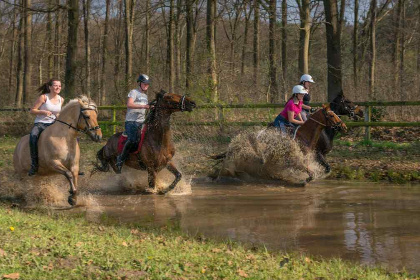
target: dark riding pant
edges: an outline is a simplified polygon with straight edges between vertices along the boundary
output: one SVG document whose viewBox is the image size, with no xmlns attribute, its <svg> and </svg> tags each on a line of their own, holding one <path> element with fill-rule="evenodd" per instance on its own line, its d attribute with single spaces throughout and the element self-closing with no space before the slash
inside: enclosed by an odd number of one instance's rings
<svg viewBox="0 0 420 280">
<path fill-rule="evenodd" d="M 287 127 L 289 127 L 293 129 L 293 132 L 296 128 L 298 126 L 290 122 L 285 118 L 281 115 L 279 114 L 276 118 L 274 122 L 274 127 L 278 128 L 282 133 L 282 134 L 286 135 L 287 133 Z"/>
<path fill-rule="evenodd" d="M 38 169 L 38 147 L 37 143 L 41 133 L 49 126 L 53 123 L 43 123 L 37 122 L 39 123 L 35 123 L 31 131 L 29 139 L 30 152 L 31 160 L 31 169 L 28 175 L 32 175 L 36 173 Z"/>
<path fill-rule="evenodd" d="M 129 153 L 134 151 L 137 147 L 138 146 L 140 133 L 139 132 L 141 128 L 143 123 L 132 121 L 126 121 L 125 124 L 125 132 L 127 136 L 127 140 L 126 141 L 123 149 L 121 155 L 118 156 L 116 166 L 117 164 L 118 171 L 121 172 L 121 169 L 123 164 L 127 159 L 129 155 Z"/>
</svg>

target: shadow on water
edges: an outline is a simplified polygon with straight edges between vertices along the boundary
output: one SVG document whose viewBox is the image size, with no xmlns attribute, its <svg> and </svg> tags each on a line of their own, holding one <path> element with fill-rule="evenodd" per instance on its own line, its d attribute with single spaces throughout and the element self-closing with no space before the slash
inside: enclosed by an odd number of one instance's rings
<svg viewBox="0 0 420 280">
<path fill-rule="evenodd" d="M 169 220 L 177 222 L 182 230 L 194 234 L 199 233 L 209 237 L 235 240 L 254 245 L 266 246 L 269 250 L 291 250 L 326 257 L 339 257 L 365 264 L 386 266 L 390 269 L 401 269 L 405 267 L 409 272 L 420 273 L 420 263 L 417 258 L 420 251 L 420 186 L 411 187 L 383 185 L 368 183 L 356 183 L 325 181 L 314 183 L 305 188 L 295 188 L 281 187 L 268 184 L 250 185 L 239 185 L 235 184 L 223 185 L 208 183 L 204 180 L 198 180 L 192 188 L 192 196 L 93 195 L 98 206 L 88 206 L 85 210 L 88 218 L 93 220 L 104 214 L 120 221 L 159 225 L 166 224 Z"/>
</svg>

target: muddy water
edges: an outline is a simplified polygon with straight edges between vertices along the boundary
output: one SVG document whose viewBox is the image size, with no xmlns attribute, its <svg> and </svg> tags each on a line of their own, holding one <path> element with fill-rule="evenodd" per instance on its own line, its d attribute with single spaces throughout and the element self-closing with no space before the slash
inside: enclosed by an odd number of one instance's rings
<svg viewBox="0 0 420 280">
<path fill-rule="evenodd" d="M 94 195 L 94 199 L 98 202 L 98 207 L 88 206 L 87 211 L 88 217 L 95 219 L 98 213 L 105 213 L 109 216 L 127 222 L 134 222 L 146 224 L 165 224 L 169 222 L 177 222 L 184 231 L 194 234 L 199 233 L 209 237 L 234 240 L 257 246 L 265 246 L 271 250 L 282 250 L 302 252 L 325 257 L 338 257 L 364 264 L 384 266 L 392 270 L 398 270 L 404 267 L 411 272 L 420 273 L 420 193 L 420 186 L 387 186 L 371 183 L 347 183 L 331 181 L 315 182 L 304 188 L 288 188 L 270 185 L 219 185 L 208 183 L 196 183 L 192 188 L 192 196 L 168 196 Z"/>
</svg>

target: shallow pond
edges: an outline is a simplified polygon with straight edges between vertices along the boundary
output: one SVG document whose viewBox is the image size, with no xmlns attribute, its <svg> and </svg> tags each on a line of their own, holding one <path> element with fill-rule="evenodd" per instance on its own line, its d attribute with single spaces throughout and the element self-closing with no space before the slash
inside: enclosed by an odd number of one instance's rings
<svg viewBox="0 0 420 280">
<path fill-rule="evenodd" d="M 384 266 L 392 270 L 406 268 L 409 272 L 420 273 L 420 193 L 420 186 L 403 186 L 383 185 L 372 183 L 355 183 L 332 181 L 322 181 L 313 183 L 304 188 L 290 188 L 271 185 L 219 185 L 202 180 L 192 185 L 192 195 L 182 196 L 136 195 L 92 195 L 99 206 L 90 206 L 86 208 L 88 219 L 96 219 L 100 212 L 124 222 L 134 222 L 142 224 L 155 224 L 178 223 L 182 230 L 194 234 L 198 234 L 219 239 L 230 239 L 257 246 L 265 246 L 271 251 L 281 250 L 304 252 L 317 256 L 328 257 L 334 256 L 364 264 Z"/>
</svg>

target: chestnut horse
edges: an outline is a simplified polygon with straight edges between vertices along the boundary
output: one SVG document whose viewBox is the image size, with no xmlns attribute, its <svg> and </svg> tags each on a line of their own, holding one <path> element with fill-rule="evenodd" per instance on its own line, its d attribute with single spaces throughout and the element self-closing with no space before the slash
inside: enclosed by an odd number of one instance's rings
<svg viewBox="0 0 420 280">
<path fill-rule="evenodd" d="M 330 165 L 326 162 L 325 156 L 332 150 L 333 146 L 333 140 L 339 130 L 330 127 L 326 127 L 321 133 L 321 134 L 315 148 L 316 152 L 316 158 L 319 163 L 324 167 L 326 172 L 329 173 L 331 169 Z M 359 118 L 363 118 L 364 114 L 362 109 L 344 96 L 342 90 L 337 96 L 330 104 L 331 110 L 335 112 L 338 115 L 346 115 L 355 120 Z"/>
<path fill-rule="evenodd" d="M 73 206 L 77 204 L 77 190 L 79 170 L 80 148 L 77 139 L 78 132 L 83 132 L 90 136 L 93 141 L 98 142 L 102 139 L 102 133 L 97 121 L 97 108 L 95 103 L 84 95 L 73 100 L 64 106 L 55 122 L 44 130 L 41 134 L 38 141 L 39 157 L 39 169 L 38 174 L 42 176 L 46 176 L 58 173 L 64 175 L 70 183 L 70 195 L 68 198 L 68 203 Z M 25 135 L 19 142 L 16 147 L 14 152 L 13 161 L 15 171 L 22 174 L 27 173 L 30 168 L 31 162 L 29 148 L 29 135 Z"/>
<path fill-rule="evenodd" d="M 187 111 L 191 112 L 196 106 L 195 102 L 188 97 L 172 93 L 168 93 L 161 91 L 151 103 L 152 107 L 145 121 L 146 128 L 143 142 L 139 153 L 135 154 L 131 153 L 129 157 L 124 164 L 132 168 L 140 170 L 147 170 L 148 174 L 148 186 L 151 191 L 155 191 L 156 177 L 157 173 L 164 168 L 166 168 L 175 175 L 175 179 L 166 190 L 159 192 L 163 194 L 173 189 L 180 180 L 182 175 L 171 161 L 175 153 L 175 149 L 171 134 L 170 124 L 170 120 L 172 113 L 180 111 Z M 97 162 L 91 174 L 93 174 L 97 171 L 108 172 L 110 165 L 115 172 L 116 170 L 116 162 L 118 154 L 118 141 L 123 132 L 119 132 L 110 137 L 105 146 L 100 149 L 97 153 Z"/>
</svg>

